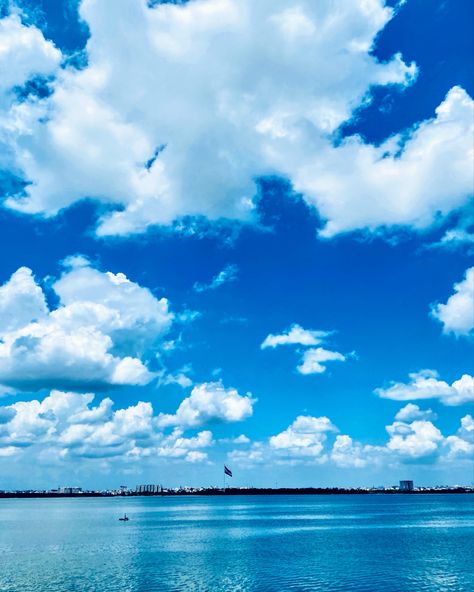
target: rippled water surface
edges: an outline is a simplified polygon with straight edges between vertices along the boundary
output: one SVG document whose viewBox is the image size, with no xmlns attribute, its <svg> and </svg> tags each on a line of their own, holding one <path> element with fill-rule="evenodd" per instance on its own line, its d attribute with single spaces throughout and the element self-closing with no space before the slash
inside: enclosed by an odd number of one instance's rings
<svg viewBox="0 0 474 592">
<path fill-rule="evenodd" d="M 460 591 L 474 590 L 474 495 L 383 495 L 345 496 L 270 496 L 85 499 L 0 500 L 0 592 L 71 592 L 266 591 L 365 591 L 369 592 Z M 127 524 L 117 521 L 124 511 L 131 517 Z"/>
</svg>

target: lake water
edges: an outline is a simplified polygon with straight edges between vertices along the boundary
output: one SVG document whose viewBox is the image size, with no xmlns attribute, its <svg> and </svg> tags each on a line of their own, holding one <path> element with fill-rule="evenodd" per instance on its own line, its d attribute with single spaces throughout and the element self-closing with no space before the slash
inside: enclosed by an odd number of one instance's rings
<svg viewBox="0 0 474 592">
<path fill-rule="evenodd" d="M 346 495 L 342 496 L 280 496 L 112 498 L 0 500 L 0 592 L 153 592 L 184 591 L 198 592 L 337 591 L 397 592 L 406 591 L 474 591 L 474 495 L 469 495 Z M 128 523 L 119 522 L 117 518 L 125 512 L 131 517 Z"/>
</svg>

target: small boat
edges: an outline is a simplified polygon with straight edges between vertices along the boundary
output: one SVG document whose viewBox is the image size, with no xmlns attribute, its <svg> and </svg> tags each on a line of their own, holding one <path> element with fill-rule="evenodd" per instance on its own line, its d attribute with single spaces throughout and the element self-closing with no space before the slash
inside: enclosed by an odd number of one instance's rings
<svg viewBox="0 0 474 592">
<path fill-rule="evenodd" d="M 119 521 L 129 521 L 129 519 L 127 515 L 125 513 L 124 516 L 120 518 L 119 517 Z"/>
</svg>

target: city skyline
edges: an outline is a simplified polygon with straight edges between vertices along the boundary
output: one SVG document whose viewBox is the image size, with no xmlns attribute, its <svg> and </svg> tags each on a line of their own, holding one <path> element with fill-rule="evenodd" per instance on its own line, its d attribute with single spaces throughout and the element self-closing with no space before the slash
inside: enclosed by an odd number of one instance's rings
<svg viewBox="0 0 474 592">
<path fill-rule="evenodd" d="M 123 496 L 149 496 L 190 494 L 215 495 L 229 493 L 233 495 L 276 494 L 286 495 L 292 493 L 324 495 L 350 493 L 474 493 L 474 482 L 470 485 L 447 485 L 421 486 L 410 480 L 400 480 L 398 484 L 383 486 L 368 485 L 356 487 L 320 487 L 316 485 L 304 487 L 279 487 L 277 483 L 272 487 L 255 487 L 249 484 L 237 486 L 230 484 L 223 486 L 196 486 L 182 485 L 173 487 L 157 483 L 140 484 L 132 487 L 125 485 L 103 489 L 74 486 L 60 486 L 53 488 L 39 489 L 41 488 L 0 490 L 0 497 L 8 498 L 13 497 L 89 497 L 104 496 L 108 497 Z"/>
<path fill-rule="evenodd" d="M 233 486 L 355 487 L 411 480 L 421 487 L 444 483 L 472 485 L 474 465 L 474 318 L 472 113 L 472 3 L 381 2 L 347 2 L 200 0 L 185 2 L 0 1 L 0 63 L 6 76 L 0 81 L 0 240 L 0 490 L 50 487 L 51 483 L 86 483 L 98 489 L 134 482 L 219 486 L 224 463 L 233 470 Z"/>
</svg>

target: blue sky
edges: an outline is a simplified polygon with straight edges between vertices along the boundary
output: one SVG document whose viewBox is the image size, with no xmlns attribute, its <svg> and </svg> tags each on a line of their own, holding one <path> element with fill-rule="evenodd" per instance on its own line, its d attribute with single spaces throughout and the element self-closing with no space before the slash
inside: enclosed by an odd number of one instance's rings
<svg viewBox="0 0 474 592">
<path fill-rule="evenodd" d="M 233 468 L 235 485 L 386 485 L 407 477 L 424 484 L 472 482 L 474 274 L 472 267 L 472 2 L 421 2 L 290 3 L 211 0 L 149 5 L 144 2 L 53 1 L 33 2 L 0 3 L 0 63 L 6 74 L 0 84 L 0 180 L 2 189 L 0 271 L 0 488 L 48 487 L 59 483 L 101 487 L 144 482 L 200 485 L 221 484 L 223 462 Z"/>
</svg>

